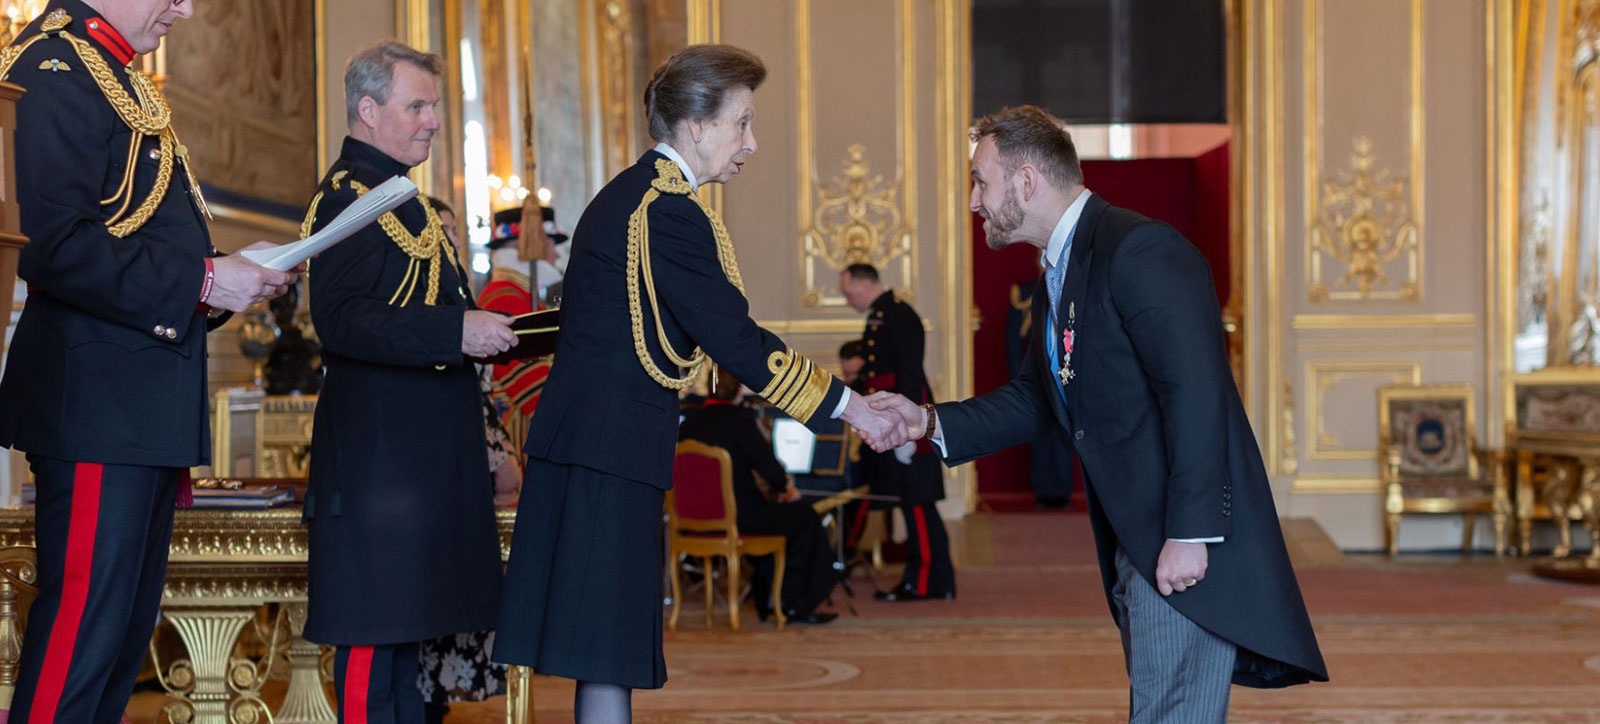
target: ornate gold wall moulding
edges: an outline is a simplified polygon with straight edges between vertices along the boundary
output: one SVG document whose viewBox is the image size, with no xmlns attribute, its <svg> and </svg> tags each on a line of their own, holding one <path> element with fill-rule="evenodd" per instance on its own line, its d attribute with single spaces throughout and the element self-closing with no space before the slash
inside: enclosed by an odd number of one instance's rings
<svg viewBox="0 0 1600 724">
<path fill-rule="evenodd" d="M 912 250 L 912 233 L 903 216 L 898 192 L 894 185 L 886 184 L 883 175 L 873 175 L 862 144 L 849 145 L 840 174 L 814 188 L 817 203 L 803 235 L 803 251 L 807 266 L 820 262 L 835 272 L 856 263 L 870 264 L 885 272 L 896 259 L 908 258 Z M 820 306 L 822 294 L 814 278 L 810 278 L 811 287 L 805 291 L 801 302 L 808 307 Z M 909 286 L 909 279 L 903 279 L 904 286 Z"/>
<path fill-rule="evenodd" d="M 1292 327 L 1296 330 L 1373 329 L 1457 327 L 1476 328 L 1479 317 L 1470 313 L 1442 313 L 1438 314 L 1408 314 L 1326 315 L 1306 314 L 1294 315 L 1291 321 Z"/>
<path fill-rule="evenodd" d="M 1418 230 L 1413 218 L 1407 191 L 1409 180 L 1378 167 L 1370 138 L 1357 137 L 1348 170 L 1322 181 L 1321 204 L 1310 230 L 1312 284 L 1309 291 L 1311 300 L 1395 298 L 1414 301 L 1420 299 Z M 1324 259 L 1331 259 L 1344 267 L 1341 276 L 1329 282 L 1323 267 Z M 1386 268 L 1396 259 L 1404 260 L 1406 277 L 1392 280 Z"/>
<path fill-rule="evenodd" d="M 1295 494 L 1377 494 L 1381 492 L 1381 482 L 1375 477 L 1362 475 L 1349 477 L 1333 476 L 1307 476 L 1296 478 L 1292 483 L 1291 492 Z"/>
<path fill-rule="evenodd" d="M 1298 472 L 1298 454 L 1296 446 L 1296 438 L 1294 416 L 1294 402 L 1293 385 L 1291 379 L 1285 379 L 1283 385 L 1284 402 L 1281 414 L 1282 430 L 1281 436 L 1283 457 L 1279 468 L 1284 474 L 1293 475 Z"/>
<path fill-rule="evenodd" d="M 1308 388 L 1307 409 L 1308 433 L 1308 459 L 1322 461 L 1352 460 L 1377 461 L 1376 445 L 1348 446 L 1326 427 L 1327 397 L 1334 387 L 1353 377 L 1387 377 L 1388 379 L 1372 386 L 1374 390 L 1384 384 L 1422 384 L 1422 363 L 1407 360 L 1385 361 L 1341 361 L 1311 361 L 1306 364 L 1304 380 Z M 1376 406 L 1376 395 L 1371 398 Z"/>
</svg>

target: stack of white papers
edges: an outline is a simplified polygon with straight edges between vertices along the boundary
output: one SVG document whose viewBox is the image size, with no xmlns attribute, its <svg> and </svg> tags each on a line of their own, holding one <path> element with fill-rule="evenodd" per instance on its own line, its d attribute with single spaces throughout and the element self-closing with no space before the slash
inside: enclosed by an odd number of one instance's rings
<svg viewBox="0 0 1600 724">
<path fill-rule="evenodd" d="M 381 216 L 418 195 L 418 189 L 408 178 L 395 176 L 364 194 L 319 231 L 302 240 L 267 249 L 247 250 L 239 253 L 247 260 L 274 270 L 286 271 L 297 266 L 376 221 Z"/>
</svg>

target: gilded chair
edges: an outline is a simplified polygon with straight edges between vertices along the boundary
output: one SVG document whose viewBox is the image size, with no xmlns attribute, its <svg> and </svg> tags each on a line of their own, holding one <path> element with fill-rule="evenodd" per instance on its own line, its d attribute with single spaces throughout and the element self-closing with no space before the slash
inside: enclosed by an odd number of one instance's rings
<svg viewBox="0 0 1600 724">
<path fill-rule="evenodd" d="M 1462 552 L 1470 552 L 1476 518 L 1486 513 L 1493 518 L 1497 556 L 1505 552 L 1507 525 L 1511 511 L 1506 459 L 1497 451 L 1477 446 L 1474 433 L 1474 390 L 1470 384 L 1444 385 L 1390 385 L 1378 389 L 1381 476 L 1385 495 L 1385 547 L 1390 556 L 1397 554 L 1401 518 L 1408 514 L 1458 514 L 1463 516 Z"/>
<path fill-rule="evenodd" d="M 731 628 L 737 630 L 739 626 L 741 559 L 744 555 L 774 555 L 776 566 L 770 602 L 780 629 L 786 624 L 780 597 L 785 567 L 785 537 L 741 535 L 738 530 L 731 457 L 725 449 L 693 441 L 682 441 L 677 445 L 674 465 L 673 488 L 668 491 L 665 504 L 668 517 L 668 563 L 673 603 L 668 628 L 676 630 L 682 598 L 678 559 L 681 554 L 705 558 L 706 617 L 708 626 L 713 623 L 714 590 L 711 579 L 714 558 L 724 558 L 727 566 L 727 596 Z"/>
<path fill-rule="evenodd" d="M 21 654 L 22 634 L 26 626 L 26 615 L 32 599 L 38 594 L 36 550 L 30 546 L 16 546 L 0 549 L 0 724 L 7 720 L 16 684 Z"/>
</svg>

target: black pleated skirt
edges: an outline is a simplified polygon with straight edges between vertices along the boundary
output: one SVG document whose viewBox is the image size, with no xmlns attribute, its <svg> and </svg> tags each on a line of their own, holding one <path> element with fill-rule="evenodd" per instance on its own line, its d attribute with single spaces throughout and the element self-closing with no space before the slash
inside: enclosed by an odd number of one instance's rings
<svg viewBox="0 0 1600 724">
<path fill-rule="evenodd" d="M 645 689 L 661 688 L 667 679 L 663 651 L 663 544 L 661 527 L 664 490 L 587 468 L 530 458 L 527 463 L 493 655 L 495 661 L 532 667 L 537 673 Z"/>
</svg>

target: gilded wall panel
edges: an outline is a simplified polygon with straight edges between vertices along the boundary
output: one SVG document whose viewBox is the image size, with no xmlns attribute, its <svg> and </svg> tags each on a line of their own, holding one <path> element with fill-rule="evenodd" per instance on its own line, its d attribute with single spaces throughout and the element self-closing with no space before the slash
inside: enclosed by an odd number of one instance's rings
<svg viewBox="0 0 1600 724">
<path fill-rule="evenodd" d="M 197 174 L 205 183 L 248 196 L 296 206 L 304 204 L 317 178 L 316 138 L 318 125 L 315 8 L 311 0 L 263 3 L 246 0 L 213 0 L 195 5 L 196 17 L 166 40 L 166 91 L 185 144 L 192 148 Z"/>
<path fill-rule="evenodd" d="M 1307 455 L 1310 460 L 1377 460 L 1376 388 L 1390 384 L 1420 384 L 1422 380 L 1422 363 L 1414 361 L 1402 360 L 1361 361 L 1310 361 L 1305 366 L 1307 405 Z"/>
</svg>

